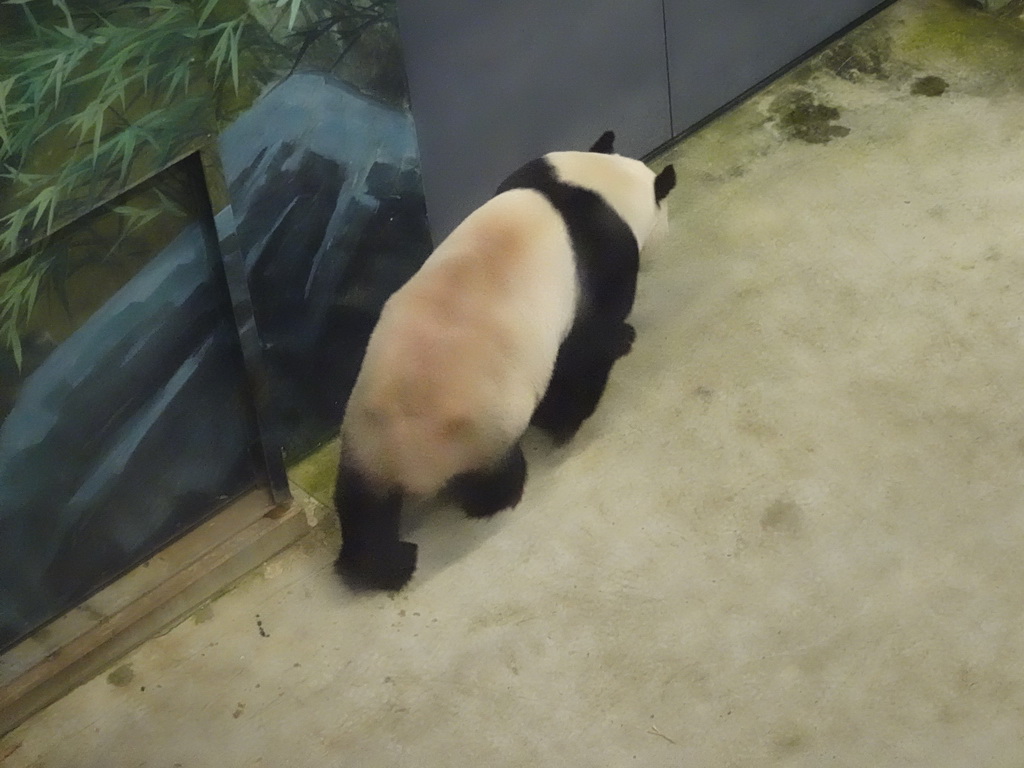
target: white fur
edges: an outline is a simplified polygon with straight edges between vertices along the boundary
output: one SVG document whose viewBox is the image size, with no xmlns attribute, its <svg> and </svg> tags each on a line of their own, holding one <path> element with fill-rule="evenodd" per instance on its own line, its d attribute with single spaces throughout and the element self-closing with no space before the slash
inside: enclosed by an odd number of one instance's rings
<svg viewBox="0 0 1024 768">
<path fill-rule="evenodd" d="M 373 333 L 346 414 L 343 430 L 346 447 L 358 465 L 381 484 L 397 484 L 410 493 L 435 493 L 453 474 L 483 467 L 497 459 L 524 430 L 550 379 L 558 348 L 570 328 L 575 311 L 578 286 L 571 245 L 564 221 L 543 195 L 534 190 L 514 189 L 493 198 L 473 213 L 432 253 L 419 272 L 390 298 Z"/>
</svg>

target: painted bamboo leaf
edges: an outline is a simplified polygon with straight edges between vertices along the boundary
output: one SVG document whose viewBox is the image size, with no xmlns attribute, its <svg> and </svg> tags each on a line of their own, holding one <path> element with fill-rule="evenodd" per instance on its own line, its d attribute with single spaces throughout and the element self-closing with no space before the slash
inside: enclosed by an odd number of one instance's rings
<svg viewBox="0 0 1024 768">
<path fill-rule="evenodd" d="M 243 26 L 242 23 L 238 23 L 235 28 L 234 32 L 231 37 L 230 64 L 231 64 L 232 80 L 236 94 L 239 88 L 238 67 L 238 44 L 242 31 Z"/>
<path fill-rule="evenodd" d="M 0 324 L 0 344 L 21 359 L 20 331 L 28 321 L 40 290 L 73 271 L 63 253 L 34 244 L 25 256 L 26 244 L 77 214 L 120 192 L 133 179 L 181 156 L 182 149 L 211 134 L 211 124 L 198 117 L 210 106 L 210 84 L 217 103 L 237 112 L 273 78 L 287 71 L 302 40 L 301 33 L 273 32 L 277 24 L 294 31 L 305 17 L 328 34 L 350 10 L 371 7 L 361 0 L 149 0 L 0 0 L 24 14 L 17 38 L 7 38 L 7 30 L 0 30 L 0 231 L 0 307 L 11 308 Z M 142 228 L 151 220 L 138 212 L 121 211 L 126 218 L 122 233 Z M 161 210 L 181 209 L 171 198 L 157 192 Z M 11 279 L 23 267 L 34 282 Z M 10 269 L 4 262 L 16 256 L 25 260 Z M 102 258 L 86 248 L 78 258 Z"/>
<path fill-rule="evenodd" d="M 279 8 L 289 5 L 288 29 L 290 30 L 294 29 L 296 19 L 303 0 L 278 0 L 276 7 Z"/>
<path fill-rule="evenodd" d="M 200 12 L 198 20 L 198 24 L 201 28 L 205 22 L 215 8 L 216 8 L 220 0 L 207 0 L 203 5 Z"/>
<path fill-rule="evenodd" d="M 54 211 L 58 201 L 60 191 L 57 186 L 44 187 L 27 207 L 36 211 L 32 224 L 33 227 L 37 227 L 41 219 L 45 214 L 47 217 L 47 232 L 51 231 Z"/>
<path fill-rule="evenodd" d="M 11 351 L 17 368 L 21 370 L 23 363 L 23 353 L 19 330 L 14 322 L 6 329 L 6 338 L 7 344 Z"/>
<path fill-rule="evenodd" d="M 115 140 L 119 143 L 118 150 L 121 155 L 121 162 L 119 179 L 122 183 L 127 180 L 130 163 L 134 154 L 138 133 L 134 126 L 133 125 L 121 132 Z"/>
</svg>

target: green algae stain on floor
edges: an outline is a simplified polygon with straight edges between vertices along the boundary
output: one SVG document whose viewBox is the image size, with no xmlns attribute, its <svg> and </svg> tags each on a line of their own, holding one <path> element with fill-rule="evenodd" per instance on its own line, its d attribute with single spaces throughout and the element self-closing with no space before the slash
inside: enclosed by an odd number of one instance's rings
<svg viewBox="0 0 1024 768">
<path fill-rule="evenodd" d="M 211 603 L 207 603 L 192 614 L 192 618 L 195 625 L 198 625 L 206 622 L 210 620 L 214 617 L 214 611 Z"/>
<path fill-rule="evenodd" d="M 871 27 L 860 29 L 867 33 L 855 32 L 836 42 L 823 51 L 809 68 L 820 67 L 847 81 L 858 82 L 866 78 L 884 80 L 889 78 L 892 49 L 891 40 L 887 34 L 871 34 Z"/>
<path fill-rule="evenodd" d="M 134 673 L 131 663 L 126 663 L 116 668 L 107 675 L 107 682 L 111 685 L 118 687 L 124 687 L 130 684 L 134 678 Z"/>
<path fill-rule="evenodd" d="M 911 88 L 911 93 L 915 95 L 921 95 L 929 97 L 934 97 L 942 95 L 948 89 L 948 83 L 943 78 L 933 75 L 929 75 L 920 78 L 915 81 Z"/>
<path fill-rule="evenodd" d="M 936 0 L 928 3 L 926 13 L 917 8 L 895 9 L 902 13 L 900 30 L 894 40 L 894 54 L 919 68 L 947 76 L 952 74 L 962 76 L 975 91 L 1005 92 L 1009 90 L 1024 90 L 1024 17 L 1024 4 L 1016 0 L 997 13 L 983 11 L 958 0 Z"/>
<path fill-rule="evenodd" d="M 337 440 L 332 440 L 307 457 L 293 465 L 289 468 L 288 473 L 290 480 L 319 502 L 329 507 L 333 507 L 333 494 L 337 471 L 339 444 Z"/>
<path fill-rule="evenodd" d="M 839 109 L 821 102 L 812 92 L 802 89 L 794 89 L 780 94 L 770 106 L 769 111 L 776 119 L 776 123 L 781 132 L 788 138 L 814 144 L 825 144 L 833 139 L 849 135 L 850 128 L 835 123 L 840 117 Z"/>
</svg>

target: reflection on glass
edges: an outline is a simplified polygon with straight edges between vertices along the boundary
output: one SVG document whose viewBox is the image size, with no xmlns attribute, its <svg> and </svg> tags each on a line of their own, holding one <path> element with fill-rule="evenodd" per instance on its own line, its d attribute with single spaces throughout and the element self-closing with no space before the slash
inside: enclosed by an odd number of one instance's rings
<svg viewBox="0 0 1024 768">
<path fill-rule="evenodd" d="M 237 335 L 218 258 L 204 232 L 195 190 L 181 168 L 174 167 L 34 245 L 25 258 L 0 274 L 5 305 L 25 308 L 10 316 L 0 354 L 0 649 L 67 609 L 202 520 L 233 497 L 253 486 L 258 470 L 250 450 L 255 438 Z"/>
</svg>

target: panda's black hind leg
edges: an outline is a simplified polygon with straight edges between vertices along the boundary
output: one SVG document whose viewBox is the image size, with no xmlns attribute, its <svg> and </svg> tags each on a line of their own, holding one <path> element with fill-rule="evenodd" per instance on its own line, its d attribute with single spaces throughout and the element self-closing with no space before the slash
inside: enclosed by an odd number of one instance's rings
<svg viewBox="0 0 1024 768">
<path fill-rule="evenodd" d="M 410 580 L 416 568 L 417 545 L 399 540 L 399 523 L 402 505 L 402 493 L 396 489 L 378 491 L 355 469 L 342 460 L 339 471 L 335 494 L 335 504 L 342 532 L 342 547 L 334 567 L 349 587 L 366 589 L 399 590 Z"/>
<path fill-rule="evenodd" d="M 521 499 L 526 478 L 527 466 L 521 447 L 517 442 L 498 463 L 487 469 L 460 474 L 451 480 L 449 488 L 468 516 L 475 517 L 485 517 L 490 516 L 502 510 L 516 506 Z"/>
</svg>

